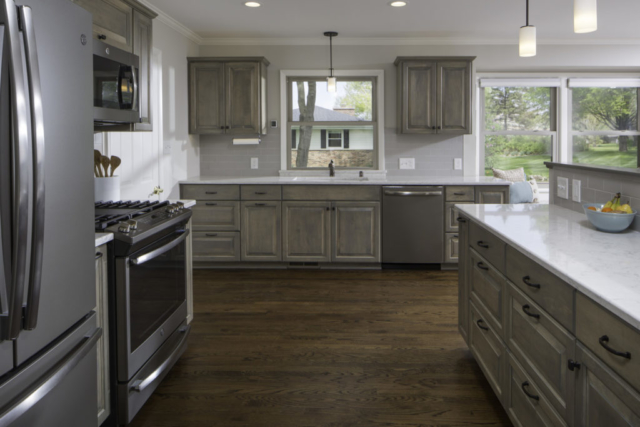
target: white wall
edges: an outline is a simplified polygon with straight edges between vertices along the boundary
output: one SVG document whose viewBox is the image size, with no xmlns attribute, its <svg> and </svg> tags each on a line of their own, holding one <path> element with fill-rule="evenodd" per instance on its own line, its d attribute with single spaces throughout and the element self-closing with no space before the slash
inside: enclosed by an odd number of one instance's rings
<svg viewBox="0 0 640 427">
<path fill-rule="evenodd" d="M 383 69 L 385 73 L 385 143 L 386 167 L 390 175 L 461 175 L 462 171 L 453 171 L 453 157 L 464 158 L 467 163 L 472 162 L 474 139 L 468 137 L 396 135 L 396 71 L 393 62 L 397 56 L 478 56 L 475 65 L 478 72 L 617 72 L 640 72 L 640 48 L 633 46 L 538 45 L 538 56 L 531 58 L 519 58 L 518 47 L 514 45 L 422 46 L 334 46 L 334 68 L 339 69 Z M 231 136 L 201 136 L 201 171 L 203 175 L 251 176 L 262 175 L 277 175 L 280 168 L 280 129 L 270 129 L 259 146 L 233 146 Z M 264 56 L 272 63 L 268 68 L 268 118 L 279 120 L 280 104 L 279 74 L 281 69 L 328 69 L 329 57 L 329 46 L 266 46 L 200 46 L 200 56 Z M 414 157 L 416 161 L 416 171 L 400 171 L 398 165 L 400 157 Z M 250 157 L 258 157 L 260 161 L 260 170 L 250 170 Z"/>
<path fill-rule="evenodd" d="M 134 199 L 147 199 L 154 186 L 159 185 L 165 190 L 160 199 L 170 198 L 175 199 L 179 197 L 179 181 L 191 176 L 200 175 L 199 138 L 188 134 L 188 75 L 187 56 L 198 56 L 200 46 L 157 19 L 153 23 L 153 48 L 158 67 L 154 71 L 152 86 L 152 94 L 155 120 L 153 132 L 119 133 L 97 134 L 94 139 L 94 145 L 106 154 L 122 156 L 122 164 L 120 173 L 122 181 L 121 190 L 121 198 L 125 200 Z"/>
</svg>

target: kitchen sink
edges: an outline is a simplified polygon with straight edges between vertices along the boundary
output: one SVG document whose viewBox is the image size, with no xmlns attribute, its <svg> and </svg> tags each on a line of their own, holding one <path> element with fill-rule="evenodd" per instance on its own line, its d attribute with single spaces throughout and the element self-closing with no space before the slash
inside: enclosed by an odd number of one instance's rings
<svg viewBox="0 0 640 427">
<path fill-rule="evenodd" d="M 325 182 L 343 181 L 358 182 L 369 181 L 369 178 L 365 177 L 314 177 L 308 176 L 310 177 L 294 177 L 290 179 L 293 181 L 327 181 Z"/>
</svg>

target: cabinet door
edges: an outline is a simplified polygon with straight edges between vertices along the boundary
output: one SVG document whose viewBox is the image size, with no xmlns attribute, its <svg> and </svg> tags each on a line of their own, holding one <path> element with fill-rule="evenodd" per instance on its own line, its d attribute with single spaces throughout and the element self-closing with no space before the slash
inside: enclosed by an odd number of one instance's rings
<svg viewBox="0 0 640 427">
<path fill-rule="evenodd" d="M 334 202 L 332 207 L 333 213 L 333 247 L 332 262 L 365 262 L 380 263 L 380 202 Z"/>
<path fill-rule="evenodd" d="M 459 235 L 455 233 L 445 233 L 445 254 L 444 258 L 446 263 L 453 264 L 458 263 L 460 247 L 459 246 Z"/>
<path fill-rule="evenodd" d="M 509 202 L 509 187 L 479 186 L 476 189 L 476 204 L 505 204 Z"/>
<path fill-rule="evenodd" d="M 436 109 L 436 88 L 437 66 L 436 62 L 420 61 L 402 62 L 402 77 L 399 81 L 401 86 L 398 90 L 402 97 L 401 133 L 408 133 L 429 134 L 436 133 L 436 122 L 437 118 Z"/>
<path fill-rule="evenodd" d="M 225 129 L 224 74 L 224 64 L 220 62 L 191 62 L 189 72 L 189 122 L 190 134 L 217 134 L 224 133 Z"/>
<path fill-rule="evenodd" d="M 136 131 L 152 131 L 151 90 L 151 76 L 152 37 L 152 19 L 134 10 L 133 21 L 133 53 L 138 56 L 140 60 L 140 64 L 138 72 L 138 79 L 140 122 L 134 125 Z"/>
<path fill-rule="evenodd" d="M 445 232 L 450 233 L 454 233 L 458 231 L 458 223 L 457 218 L 459 217 L 459 213 L 455 206 L 457 204 L 474 204 L 471 202 L 451 202 L 445 204 Z"/>
<path fill-rule="evenodd" d="M 110 388 L 109 353 L 109 328 L 108 291 L 108 279 L 107 244 L 96 248 L 95 260 L 96 284 L 96 327 L 102 328 L 103 334 L 96 345 L 97 349 L 98 385 L 98 425 L 102 424 L 110 414 Z"/>
<path fill-rule="evenodd" d="M 438 62 L 438 116 L 437 121 L 438 133 L 449 134 L 471 134 L 471 62 L 465 61 L 459 61 L 457 62 Z"/>
<path fill-rule="evenodd" d="M 469 287 L 467 278 L 469 269 L 468 260 L 468 232 L 469 234 L 468 218 L 460 217 L 458 221 L 459 233 L 459 262 L 458 285 L 458 292 L 459 300 L 458 315 L 459 331 L 468 344 L 468 330 L 469 326 L 468 322 L 469 312 Z"/>
<path fill-rule="evenodd" d="M 238 62 L 225 64 L 225 72 L 227 81 L 226 94 L 227 99 L 226 124 L 226 133 L 233 134 L 259 134 L 261 129 L 260 122 L 260 95 L 259 91 L 260 83 L 260 64 L 256 62 Z"/>
<path fill-rule="evenodd" d="M 242 205 L 242 213 L 241 242 L 242 261 L 282 261 L 281 240 L 281 202 L 244 202 Z"/>
<path fill-rule="evenodd" d="M 331 262 L 331 202 L 283 202 L 283 261 L 296 262 Z"/>
<path fill-rule="evenodd" d="M 576 390 L 576 426 L 588 427 L 605 426 L 609 427 L 636 426 L 640 425 L 640 394 L 619 377 L 600 360 L 578 342 L 576 354 L 576 359 L 580 366 L 576 368 L 578 380 Z"/>
<path fill-rule="evenodd" d="M 133 8 L 120 0 L 71 0 L 94 15 L 93 16 L 93 34 L 94 38 L 99 39 L 110 45 L 124 50 L 128 52 L 133 52 Z"/>
</svg>

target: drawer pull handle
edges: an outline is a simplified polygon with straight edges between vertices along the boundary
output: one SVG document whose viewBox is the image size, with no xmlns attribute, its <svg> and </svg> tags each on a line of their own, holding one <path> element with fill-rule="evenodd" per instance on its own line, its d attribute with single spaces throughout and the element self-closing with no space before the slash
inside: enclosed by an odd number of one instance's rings
<svg viewBox="0 0 640 427">
<path fill-rule="evenodd" d="M 208 191 L 204 194 L 211 195 L 215 195 L 219 193 L 216 192 Z"/>
<path fill-rule="evenodd" d="M 478 262 L 477 265 L 478 268 L 483 269 L 481 270 L 489 271 L 489 267 L 485 266 L 483 262 Z"/>
<path fill-rule="evenodd" d="M 574 369 L 579 369 L 581 366 L 581 364 L 571 359 L 569 359 L 568 362 L 568 368 L 570 371 L 574 371 Z"/>
<path fill-rule="evenodd" d="M 95 256 L 95 260 L 101 259 L 103 257 L 103 253 L 101 252 L 96 252 Z"/>
<path fill-rule="evenodd" d="M 525 314 L 536 319 L 540 319 L 540 315 L 538 314 L 532 313 L 529 311 L 530 307 L 529 305 L 523 305 L 522 309 Z"/>
<path fill-rule="evenodd" d="M 613 349 L 606 344 L 609 342 L 609 337 L 606 335 L 604 335 L 598 339 L 601 346 L 607 350 L 609 352 L 617 356 L 622 357 L 627 359 L 631 359 L 631 354 L 628 352 L 621 352 Z"/>
<path fill-rule="evenodd" d="M 479 241 L 478 240 L 477 245 L 482 248 L 487 249 L 489 248 L 489 245 L 483 242 L 483 241 Z"/>
<path fill-rule="evenodd" d="M 541 287 L 541 285 L 539 284 L 535 284 L 530 282 L 531 278 L 529 276 L 525 276 L 522 280 L 528 286 L 533 288 L 540 289 Z"/>
<path fill-rule="evenodd" d="M 264 203 L 255 203 L 255 206 L 262 207 L 267 205 Z"/>
<path fill-rule="evenodd" d="M 541 400 L 540 399 L 540 397 L 536 395 L 531 394 L 527 391 L 526 387 L 527 387 L 530 385 L 528 381 L 524 381 L 521 386 L 523 391 L 528 397 L 537 401 Z"/>
<path fill-rule="evenodd" d="M 216 237 L 218 236 L 217 232 L 216 234 L 210 233 L 212 234 L 208 233 L 207 232 L 206 237 Z"/>
<path fill-rule="evenodd" d="M 485 326 L 482 326 L 481 323 L 484 324 L 484 320 L 482 319 L 478 319 L 476 323 L 479 328 L 486 331 L 489 331 L 489 328 Z"/>
<path fill-rule="evenodd" d="M 217 206 L 217 203 L 206 203 L 206 206 Z"/>
<path fill-rule="evenodd" d="M 255 192 L 255 195 L 265 195 L 268 193 L 264 192 Z"/>
<path fill-rule="evenodd" d="M 467 220 L 461 217 L 459 217 L 458 216 L 457 221 L 461 223 L 466 223 L 467 221 Z"/>
<path fill-rule="evenodd" d="M 467 194 L 464 192 L 454 192 L 456 193 L 452 193 L 456 196 L 463 196 Z"/>
</svg>

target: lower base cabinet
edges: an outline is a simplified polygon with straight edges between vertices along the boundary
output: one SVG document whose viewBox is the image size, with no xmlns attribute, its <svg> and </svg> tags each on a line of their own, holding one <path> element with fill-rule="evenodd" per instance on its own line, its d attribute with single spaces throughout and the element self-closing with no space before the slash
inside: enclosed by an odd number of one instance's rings
<svg viewBox="0 0 640 427">
<path fill-rule="evenodd" d="M 381 262 L 380 221 L 380 202 L 334 202 L 332 208 L 334 212 L 333 225 L 333 262 Z"/>
<path fill-rule="evenodd" d="M 96 345 L 97 349 L 97 364 L 98 370 L 97 375 L 98 379 L 97 383 L 98 387 L 98 414 L 97 412 L 98 425 L 102 424 L 109 416 L 111 407 L 110 398 L 109 340 L 108 286 L 108 268 L 107 245 L 103 245 L 96 248 L 95 253 L 96 291 L 96 328 L 102 328 L 103 332 L 102 336 L 98 341 Z"/>
<path fill-rule="evenodd" d="M 299 201 L 301 202 L 283 202 L 283 260 L 287 262 L 331 262 L 331 220 L 332 206 L 331 202 Z"/>
<path fill-rule="evenodd" d="M 281 212 L 282 202 L 259 202 L 243 202 L 241 209 L 241 261 L 247 261 L 270 262 L 282 260 L 281 227 L 281 222 L 282 216 Z"/>
<path fill-rule="evenodd" d="M 241 260 L 240 249 L 240 232 L 199 232 L 197 231 L 193 233 L 192 241 L 193 243 L 193 262 L 236 262 Z"/>
</svg>

